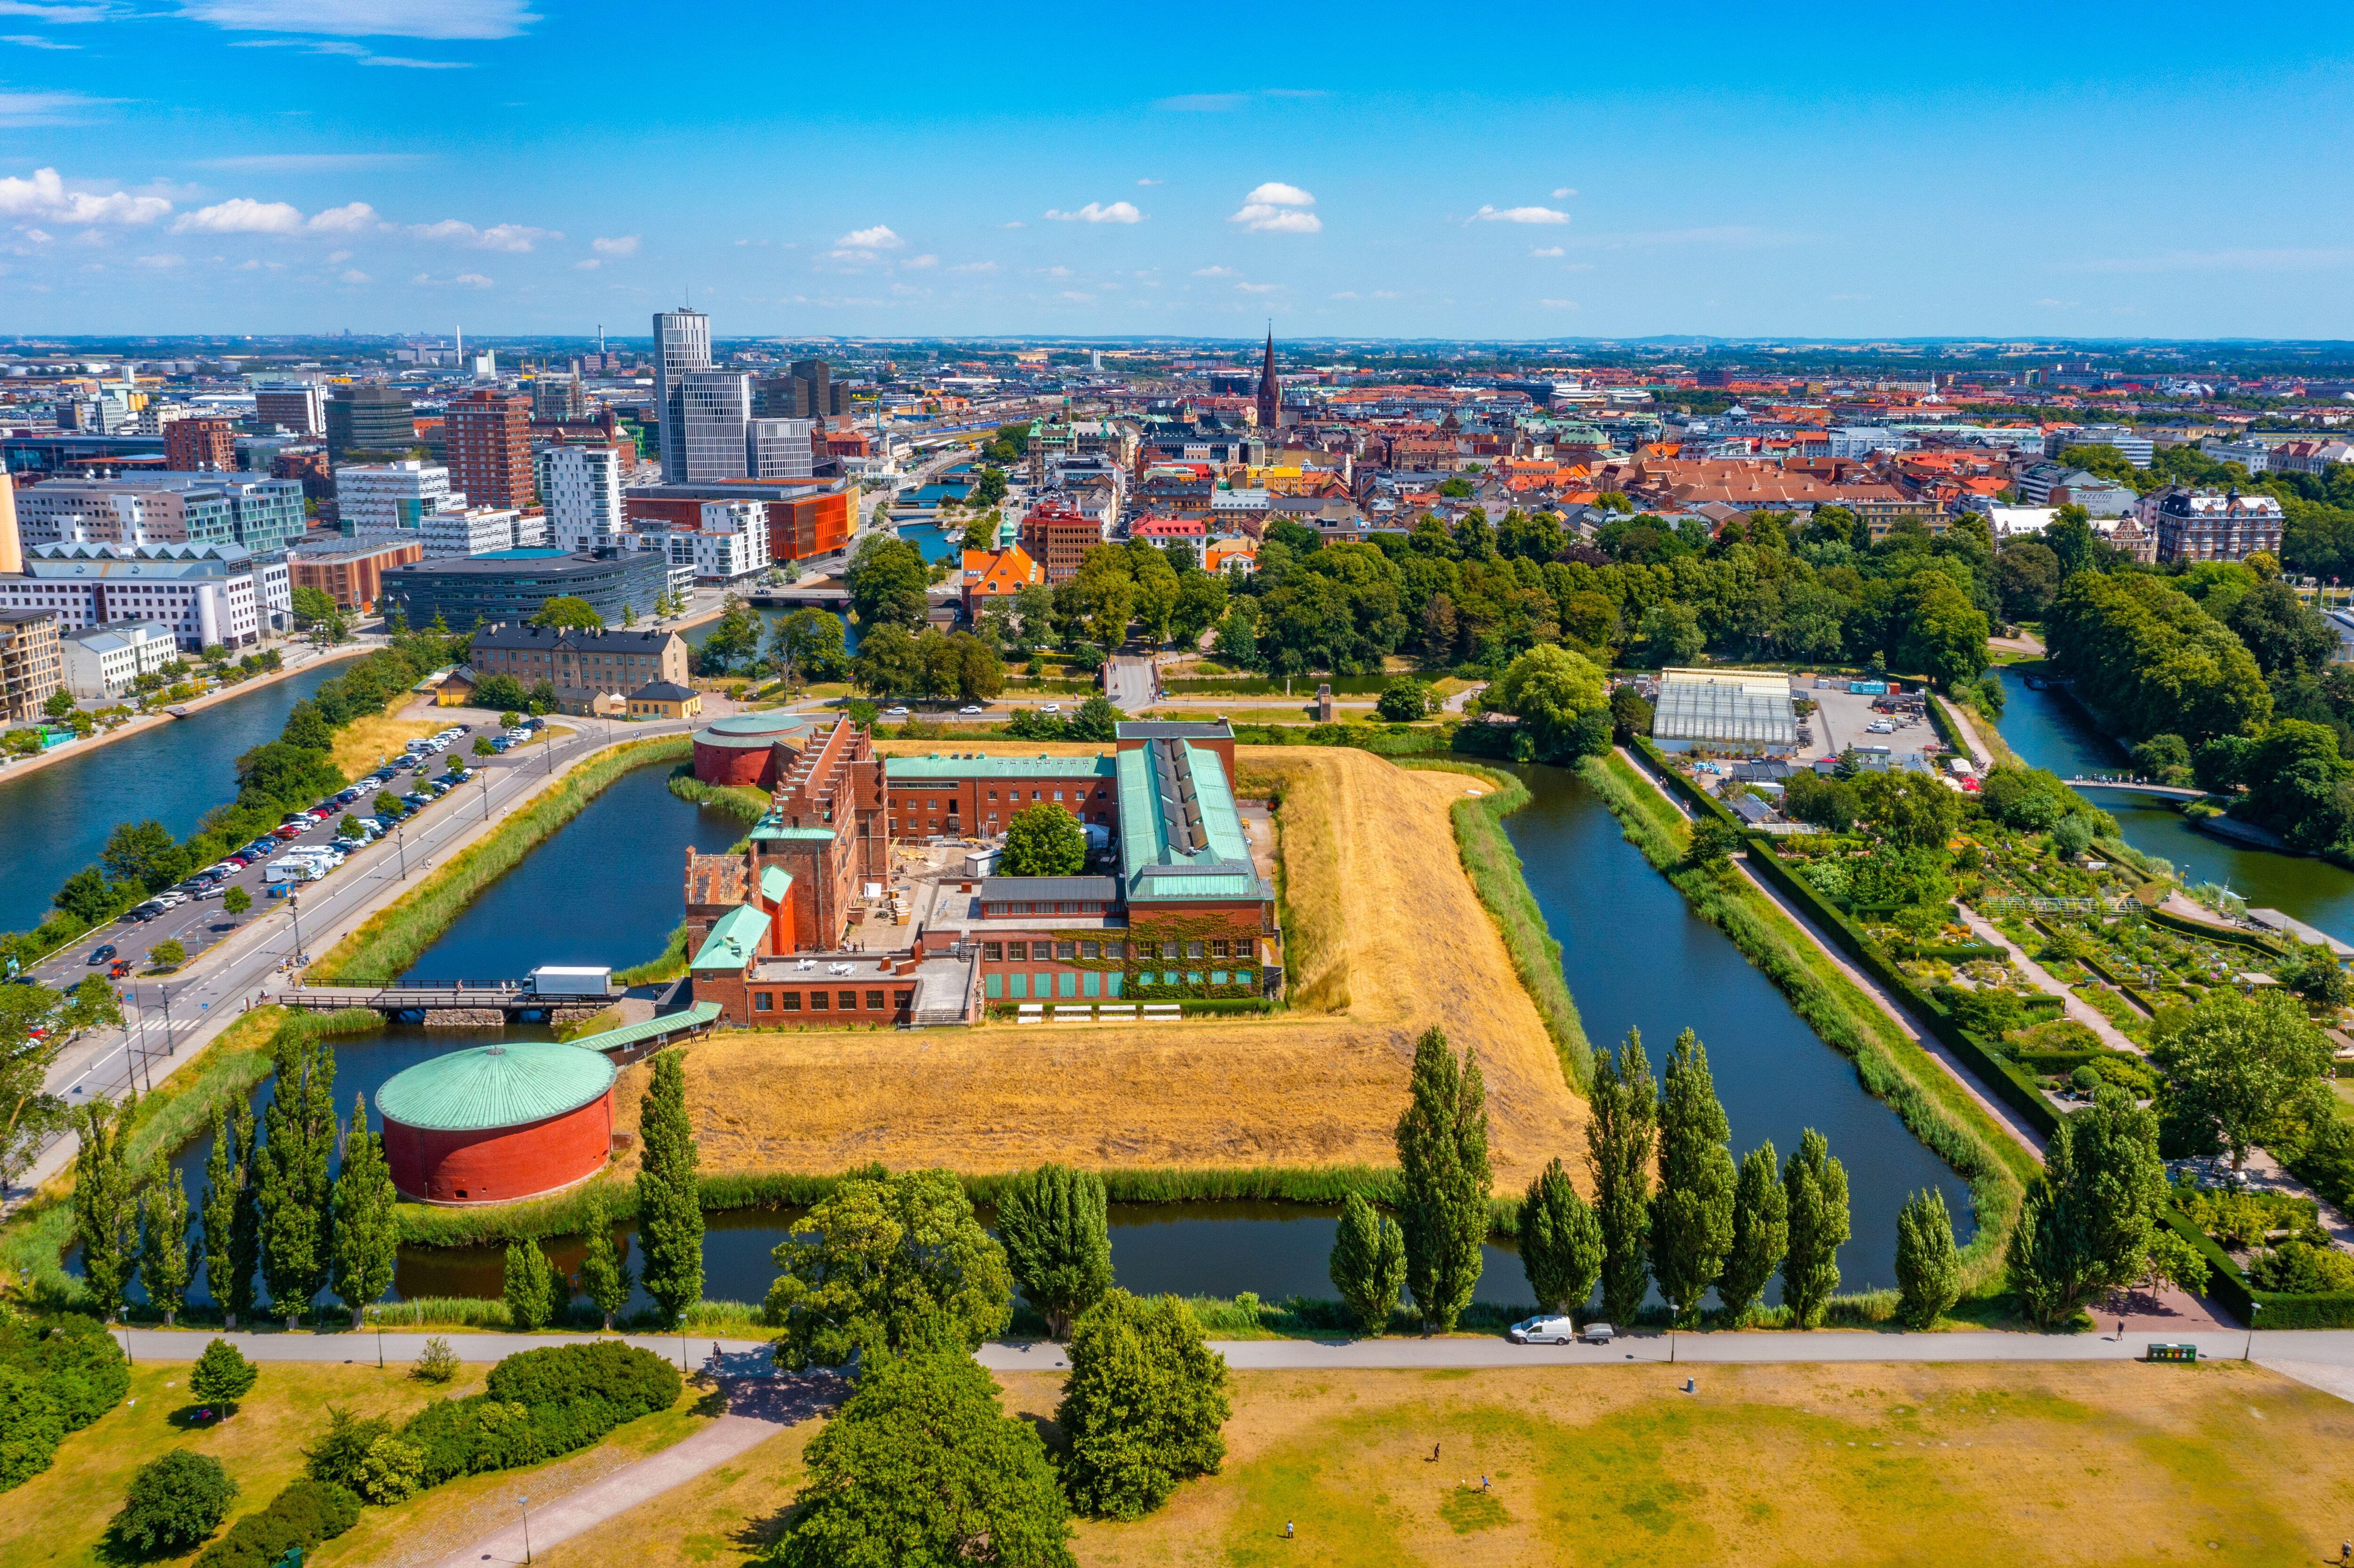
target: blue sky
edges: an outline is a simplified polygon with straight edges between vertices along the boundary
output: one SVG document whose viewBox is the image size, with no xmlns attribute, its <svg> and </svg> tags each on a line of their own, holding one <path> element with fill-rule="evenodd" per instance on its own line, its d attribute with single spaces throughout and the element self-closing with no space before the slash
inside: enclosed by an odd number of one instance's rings
<svg viewBox="0 0 2354 1568">
<path fill-rule="evenodd" d="M 1257 334 L 1529 337 L 1650 334 L 2354 337 L 2354 167 L 2345 108 L 2354 68 L 2342 10 L 2281 4 L 2234 15 L 2181 5 L 1541 7 L 1458 13 L 1428 6 L 646 5 L 549 0 L 0 0 L 0 333 L 314 331 L 645 332 L 648 314 L 687 293 L 730 334 Z"/>
</svg>

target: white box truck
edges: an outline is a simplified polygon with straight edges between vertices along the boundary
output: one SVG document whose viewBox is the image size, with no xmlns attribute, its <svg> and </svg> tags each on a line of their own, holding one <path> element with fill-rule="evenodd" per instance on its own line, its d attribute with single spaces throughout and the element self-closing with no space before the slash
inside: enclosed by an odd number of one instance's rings
<svg viewBox="0 0 2354 1568">
<path fill-rule="evenodd" d="M 610 994 L 611 969 L 608 967 L 539 966 L 528 972 L 527 982 L 534 995 L 554 998 L 605 998 Z"/>
</svg>

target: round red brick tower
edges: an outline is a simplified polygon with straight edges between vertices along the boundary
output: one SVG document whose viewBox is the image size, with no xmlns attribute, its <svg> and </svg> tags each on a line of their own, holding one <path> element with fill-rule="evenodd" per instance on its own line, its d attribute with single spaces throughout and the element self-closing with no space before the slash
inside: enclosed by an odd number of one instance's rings
<svg viewBox="0 0 2354 1568">
<path fill-rule="evenodd" d="M 776 712 L 751 712 L 719 718 L 694 736 L 695 777 L 705 784 L 744 786 L 773 789 L 777 782 L 776 742 L 797 743 L 811 723 L 805 716 Z"/>
<path fill-rule="evenodd" d="M 602 1169 L 611 1146 L 613 1065 L 600 1054 L 568 1044 L 531 1041 L 458 1051 L 413 1066 L 387 1081 L 377 1092 L 385 1153 L 397 1189 L 407 1198 L 437 1204 L 498 1202 L 544 1194 L 580 1182 Z"/>
</svg>

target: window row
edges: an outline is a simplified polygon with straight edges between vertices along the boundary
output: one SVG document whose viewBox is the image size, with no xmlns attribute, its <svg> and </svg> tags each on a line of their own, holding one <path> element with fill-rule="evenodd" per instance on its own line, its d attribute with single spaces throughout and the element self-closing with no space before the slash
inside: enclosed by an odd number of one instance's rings
<svg viewBox="0 0 2354 1568">
<path fill-rule="evenodd" d="M 1127 980 L 1119 970 L 1058 971 L 989 973 L 982 978 L 985 1000 L 1120 999 Z M 1230 970 L 1141 971 L 1135 978 L 1135 984 L 1146 986 L 1237 986 L 1256 989 L 1259 971 L 1246 968 Z"/>
<path fill-rule="evenodd" d="M 888 993 L 883 991 L 839 991 L 811 990 L 805 993 L 799 991 L 760 991 L 751 993 L 754 1012 L 906 1012 L 912 1004 L 913 991 L 900 991 Z"/>
<path fill-rule="evenodd" d="M 1063 960 L 1108 959 L 1248 959 L 1254 956 L 1254 944 L 1248 938 L 1237 939 L 1207 939 L 1150 943 L 1129 943 L 1077 939 L 990 941 L 981 942 L 983 962 L 991 962 L 1055 959 Z M 1048 912 L 1043 905 L 1039 912 Z"/>
</svg>

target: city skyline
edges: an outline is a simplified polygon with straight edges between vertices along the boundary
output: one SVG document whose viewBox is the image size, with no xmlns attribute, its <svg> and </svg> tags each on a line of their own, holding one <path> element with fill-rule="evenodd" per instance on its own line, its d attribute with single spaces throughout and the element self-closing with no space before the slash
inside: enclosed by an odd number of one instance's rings
<svg viewBox="0 0 2354 1568">
<path fill-rule="evenodd" d="M 2348 60 L 2318 8 L 2279 9 L 2228 31 L 2186 7 L 1978 14 L 1967 29 L 1834 8 L 1796 37 L 1752 17 L 1703 18 L 1665 37 L 1638 19 L 1586 17 L 1539 39 L 1535 68 L 1508 78 L 1475 58 L 1440 77 L 1396 48 L 1427 15 L 1384 7 L 1301 14 L 1240 59 L 1212 17 L 1182 37 L 1066 8 L 1029 12 L 1018 36 L 964 12 L 917 10 L 884 29 L 843 13 L 686 19 L 666 32 L 653 76 L 620 70 L 642 16 L 612 5 L 188 0 L 170 12 L 115 0 L 0 0 L 0 281 L 16 330 L 54 334 L 440 330 L 461 321 L 489 335 L 633 328 L 681 300 L 726 321 L 728 335 L 1257 335 L 1270 316 L 1279 337 L 2354 337 L 2342 101 Z M 773 67 L 834 59 L 839 74 Z"/>
</svg>

